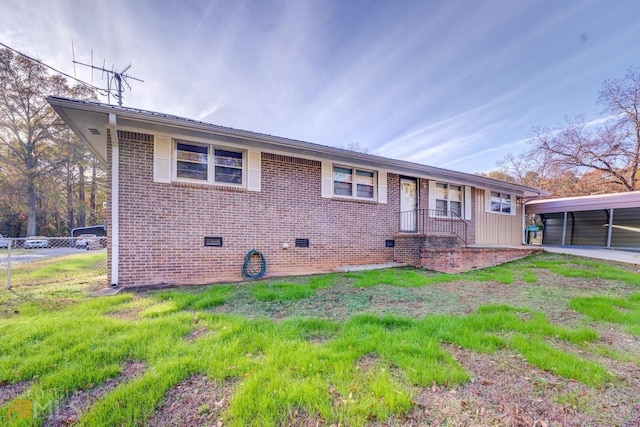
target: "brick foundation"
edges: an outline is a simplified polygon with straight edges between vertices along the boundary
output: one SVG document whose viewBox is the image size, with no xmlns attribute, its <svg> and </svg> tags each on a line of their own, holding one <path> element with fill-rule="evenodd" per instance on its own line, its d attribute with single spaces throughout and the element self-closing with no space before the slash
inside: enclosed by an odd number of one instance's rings
<svg viewBox="0 0 640 427">
<path fill-rule="evenodd" d="M 485 268 L 494 266 L 526 257 L 535 253 L 543 251 L 539 248 L 511 248 L 423 248 L 421 251 L 420 267 L 431 270 L 447 273 L 459 273 L 477 269 Z"/>
</svg>

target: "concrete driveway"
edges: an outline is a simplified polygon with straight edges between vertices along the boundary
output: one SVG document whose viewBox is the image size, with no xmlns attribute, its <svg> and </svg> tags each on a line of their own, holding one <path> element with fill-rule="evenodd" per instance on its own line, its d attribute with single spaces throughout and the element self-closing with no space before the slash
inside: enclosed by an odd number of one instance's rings
<svg viewBox="0 0 640 427">
<path fill-rule="evenodd" d="M 543 249 L 548 252 L 555 253 L 560 253 L 592 258 L 605 260 L 638 265 L 640 265 L 640 252 L 634 252 L 621 250 L 597 248 L 592 248 L 582 247 L 578 248 L 574 247 L 565 247 L 543 246 Z"/>
</svg>

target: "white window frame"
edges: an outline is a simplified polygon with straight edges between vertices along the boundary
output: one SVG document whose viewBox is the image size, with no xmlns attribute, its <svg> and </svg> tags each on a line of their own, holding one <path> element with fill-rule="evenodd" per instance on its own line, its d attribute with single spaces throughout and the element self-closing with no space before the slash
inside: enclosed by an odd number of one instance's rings
<svg viewBox="0 0 640 427">
<path fill-rule="evenodd" d="M 514 196 L 511 194 L 500 192 L 494 191 L 490 191 L 490 199 L 488 203 L 489 208 L 489 212 L 496 214 L 508 215 L 512 215 L 513 201 Z M 494 204 L 493 200 L 495 194 L 499 200 L 498 205 L 498 210 L 494 210 Z M 505 206 L 507 206 L 509 210 L 505 212 Z"/>
<path fill-rule="evenodd" d="M 378 197 L 378 180 L 377 171 L 364 168 L 357 167 L 340 164 L 331 164 L 331 196 L 337 198 L 353 199 L 371 201 L 377 201 Z M 335 174 L 335 168 L 347 169 L 351 171 L 351 195 L 336 194 L 335 181 L 336 183 Z M 358 171 L 372 174 L 371 178 L 372 182 L 373 192 L 372 197 L 363 197 L 357 195 L 357 173 Z M 346 183 L 350 181 L 342 181 Z"/>
<path fill-rule="evenodd" d="M 485 189 L 485 211 L 488 213 L 498 215 L 515 216 L 517 212 L 517 196 L 513 194 Z M 500 199 L 500 211 L 496 210 L 493 210 L 493 206 L 492 199 L 494 194 L 497 194 Z M 502 212 L 503 207 L 508 204 L 509 206 L 509 212 Z"/>
<path fill-rule="evenodd" d="M 247 176 L 248 162 L 246 150 L 209 144 L 200 142 L 181 139 L 173 139 L 172 154 L 172 177 L 174 181 L 179 182 L 199 183 L 204 184 L 245 188 L 247 187 Z M 202 147 L 207 149 L 207 180 L 178 177 L 178 144 L 182 144 L 197 147 Z M 239 168 L 233 165 L 228 166 L 241 170 L 241 183 L 234 183 L 215 180 L 215 150 L 223 150 L 241 154 L 242 167 Z"/>
<path fill-rule="evenodd" d="M 458 184 L 439 181 L 436 181 L 434 187 L 436 193 L 433 195 L 433 199 L 435 202 L 434 206 L 430 207 L 430 209 L 436 212 L 434 216 L 443 217 L 455 217 L 450 213 L 454 211 L 452 211 L 451 207 L 451 203 L 460 203 L 460 213 L 457 218 L 465 219 L 465 186 Z M 451 200 L 449 191 L 451 186 L 459 187 L 460 196 L 460 200 Z M 438 185 L 444 185 L 446 189 L 447 194 L 447 198 L 445 199 L 438 198 L 437 193 Z M 442 215 L 439 212 L 442 210 L 437 207 L 437 201 L 446 201 L 446 214 Z"/>
</svg>

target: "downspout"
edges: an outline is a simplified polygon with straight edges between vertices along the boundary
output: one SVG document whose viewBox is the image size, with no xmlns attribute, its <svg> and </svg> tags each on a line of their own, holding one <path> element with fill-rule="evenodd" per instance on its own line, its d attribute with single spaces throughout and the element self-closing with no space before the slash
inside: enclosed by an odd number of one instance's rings
<svg viewBox="0 0 640 427">
<path fill-rule="evenodd" d="M 117 287 L 119 282 L 119 142 L 117 128 L 116 115 L 112 113 L 109 116 L 109 126 L 112 144 L 111 175 L 112 179 L 111 198 L 111 287 Z"/>
<path fill-rule="evenodd" d="M 526 211 L 525 201 L 523 197 L 522 200 L 522 210 L 521 231 L 522 229 L 521 236 L 521 244 L 523 245 L 527 245 L 526 239 L 528 231 L 527 230 L 527 224 L 525 211 Z M 517 202 L 516 205 L 517 207 Z"/>
</svg>

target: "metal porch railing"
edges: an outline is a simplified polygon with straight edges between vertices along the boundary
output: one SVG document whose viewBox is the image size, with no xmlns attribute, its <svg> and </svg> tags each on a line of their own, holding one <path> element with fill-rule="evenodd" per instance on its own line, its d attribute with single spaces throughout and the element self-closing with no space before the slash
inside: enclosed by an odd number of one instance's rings
<svg viewBox="0 0 640 427">
<path fill-rule="evenodd" d="M 412 233 L 430 235 L 442 235 L 455 236 L 465 247 L 467 240 L 467 222 L 454 212 L 450 211 L 427 209 L 420 209 L 416 210 L 399 212 L 399 232 L 404 233 Z"/>
</svg>

